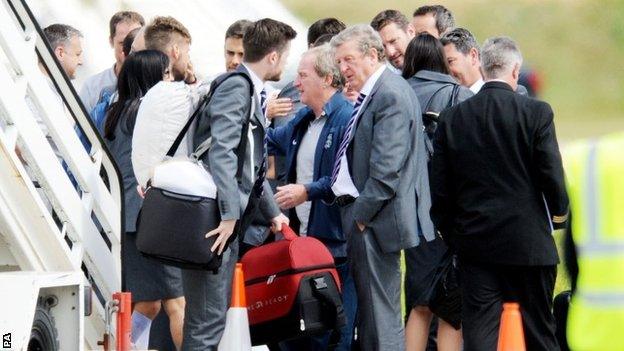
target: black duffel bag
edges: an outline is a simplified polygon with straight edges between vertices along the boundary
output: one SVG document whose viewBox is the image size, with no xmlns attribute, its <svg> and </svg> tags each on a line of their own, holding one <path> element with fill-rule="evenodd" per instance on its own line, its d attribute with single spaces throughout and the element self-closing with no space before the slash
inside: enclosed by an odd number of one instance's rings
<svg viewBox="0 0 624 351">
<path fill-rule="evenodd" d="M 218 227 L 221 220 L 217 200 L 211 198 L 189 194 L 183 194 L 149 185 L 137 223 L 137 249 L 146 257 L 155 259 L 165 264 L 187 269 L 208 270 L 216 273 L 221 264 L 222 256 L 210 250 L 218 236 L 204 237 L 208 232 Z M 217 78 L 211 85 L 210 91 L 185 125 L 167 153 L 168 158 L 173 156 L 191 125 L 204 107 L 208 105 L 211 96 L 218 85 L 233 75 L 239 75 L 247 79 L 249 83 L 253 110 L 253 84 L 248 76 L 240 72 L 234 72 L 225 74 Z M 238 155 L 244 155 L 249 124 L 248 118 L 243 124 L 243 128 L 237 152 Z M 239 157 L 236 179 L 241 179 L 243 165 L 243 158 Z M 238 224 L 228 243 L 232 241 L 240 230 Z M 256 203 L 255 199 L 250 198 L 246 211 Z M 193 157 L 198 159 L 206 149 L 201 152 L 196 151 Z"/>
<path fill-rule="evenodd" d="M 221 264 L 221 256 L 209 250 L 216 240 L 217 236 L 205 238 L 205 234 L 217 227 L 221 221 L 218 206 L 215 199 L 180 194 L 157 188 L 151 187 L 146 193 L 144 203 L 141 211 L 137 244 L 139 250 L 144 256 L 156 259 L 166 264 L 188 269 L 217 270 Z"/>
</svg>

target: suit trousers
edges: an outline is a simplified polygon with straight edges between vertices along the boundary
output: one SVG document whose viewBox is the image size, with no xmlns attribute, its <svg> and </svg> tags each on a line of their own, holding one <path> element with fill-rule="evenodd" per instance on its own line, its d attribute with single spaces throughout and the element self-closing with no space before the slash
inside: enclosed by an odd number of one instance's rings
<svg viewBox="0 0 624 351">
<path fill-rule="evenodd" d="M 520 306 L 527 350 L 536 351 L 560 351 L 555 335 L 555 320 L 552 312 L 553 302 L 553 293 L 556 275 L 556 266 L 512 266 L 496 264 L 468 262 L 460 259 L 460 268 L 462 292 L 462 320 L 464 344 L 464 351 L 496 351 L 500 322 L 504 302 L 518 302 Z"/>
<path fill-rule="evenodd" d="M 354 280 L 357 297 L 357 340 L 361 350 L 382 351 L 403 351 L 405 347 L 403 321 L 401 317 L 401 289 L 400 252 L 384 253 L 377 242 L 374 234 L 368 226 L 362 233 L 356 226 L 351 213 L 352 205 L 347 205 L 341 212 L 343 228 L 349 234 L 347 253 L 351 272 Z"/>
<path fill-rule="evenodd" d="M 238 239 L 234 239 L 223 254 L 222 265 L 216 274 L 210 271 L 182 269 L 182 277 L 185 297 L 186 301 L 184 321 L 182 350 L 216 350 L 224 330 L 227 310 L 230 304 L 233 274 L 238 255 Z"/>
</svg>

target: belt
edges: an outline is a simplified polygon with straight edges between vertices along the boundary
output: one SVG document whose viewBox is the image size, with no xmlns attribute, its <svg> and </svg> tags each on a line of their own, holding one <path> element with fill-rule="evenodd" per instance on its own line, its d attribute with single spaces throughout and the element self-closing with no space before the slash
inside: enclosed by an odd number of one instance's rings
<svg viewBox="0 0 624 351">
<path fill-rule="evenodd" d="M 342 207 L 346 206 L 354 202 L 355 200 L 355 198 L 353 196 L 349 195 L 340 195 L 342 196 L 338 196 L 335 200 L 335 202 L 338 206 Z"/>
</svg>

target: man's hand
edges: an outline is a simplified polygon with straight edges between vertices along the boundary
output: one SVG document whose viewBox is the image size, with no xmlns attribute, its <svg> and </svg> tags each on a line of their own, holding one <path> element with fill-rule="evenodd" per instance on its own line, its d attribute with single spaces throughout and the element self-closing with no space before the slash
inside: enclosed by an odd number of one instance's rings
<svg viewBox="0 0 624 351">
<path fill-rule="evenodd" d="M 194 73 L 194 69 L 192 64 L 193 63 L 189 62 L 186 70 L 185 81 L 186 84 L 192 85 L 196 83 L 197 83 L 197 78 Z"/>
<path fill-rule="evenodd" d="M 300 184 L 288 184 L 288 185 L 277 187 L 277 192 L 274 197 L 279 207 L 283 209 L 289 209 L 299 205 L 308 200 L 307 190 L 304 185 Z"/>
<path fill-rule="evenodd" d="M 267 102 L 266 116 L 268 119 L 272 119 L 276 117 L 283 117 L 288 115 L 293 109 L 293 104 L 290 98 L 269 98 Z"/>
<path fill-rule="evenodd" d="M 218 236 L 210 251 L 214 252 L 218 247 L 218 254 L 221 255 L 225 247 L 229 238 L 232 235 L 236 222 L 235 218 L 230 220 L 222 220 L 217 228 L 209 232 L 204 237 L 208 238 L 215 235 L 219 235 Z"/>
<path fill-rule="evenodd" d="M 281 214 L 275 217 L 271 220 L 271 229 L 273 233 L 277 233 L 281 231 L 282 229 L 282 225 L 288 225 L 289 223 L 289 219 L 283 213 L 279 213 Z"/>
<path fill-rule="evenodd" d="M 357 227 L 361 233 L 362 232 L 365 230 L 365 225 L 362 224 L 358 222 L 356 222 Z"/>
</svg>

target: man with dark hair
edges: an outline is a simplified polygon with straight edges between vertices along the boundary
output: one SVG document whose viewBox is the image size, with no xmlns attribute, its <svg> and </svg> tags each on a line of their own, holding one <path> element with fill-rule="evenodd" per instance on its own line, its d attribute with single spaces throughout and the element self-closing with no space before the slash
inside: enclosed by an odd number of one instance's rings
<svg viewBox="0 0 624 351">
<path fill-rule="evenodd" d="M 371 22 L 371 26 L 379 33 L 382 39 L 386 56 L 389 63 L 398 70 L 403 70 L 405 52 L 410 41 L 416 35 L 412 24 L 408 21 L 407 17 L 397 10 L 385 10 L 376 15 Z"/>
<path fill-rule="evenodd" d="M 82 86 L 79 94 L 89 114 L 98 102 L 105 91 L 111 93 L 116 90 L 117 78 L 126 56 L 123 51 L 123 43 L 125 38 L 129 32 L 144 25 L 145 21 L 141 15 L 132 11 L 121 11 L 114 14 L 109 21 L 109 44 L 114 51 L 115 59 L 114 65 L 86 79 Z"/>
<path fill-rule="evenodd" d="M 266 18 L 256 22 L 248 28 L 243 39 L 243 45 L 245 52 L 245 63 L 250 64 L 268 63 L 274 64 L 279 62 L 278 66 L 268 70 L 266 80 L 275 81 L 279 80 L 283 69 L 282 65 L 286 63 L 285 58 L 282 54 L 289 55 L 290 45 L 290 41 L 296 37 L 296 32 L 289 26 L 281 22 Z"/>
<path fill-rule="evenodd" d="M 412 24 L 416 33 L 428 32 L 435 37 L 438 38 L 447 31 L 455 27 L 455 21 L 451 12 L 445 7 L 441 5 L 425 5 L 416 9 L 413 14 Z"/>
<path fill-rule="evenodd" d="M 246 31 L 253 23 L 252 21 L 242 19 L 235 22 L 227 29 L 225 34 L 224 53 L 226 69 L 227 72 L 233 71 L 242 63 L 244 54 L 243 45 L 243 38 Z"/>
<path fill-rule="evenodd" d="M 74 79 L 78 67 L 82 65 L 82 54 L 83 52 L 81 39 L 83 38 L 82 33 L 70 25 L 62 24 L 52 24 L 44 29 L 44 33 L 57 59 L 60 63 L 64 71 L 67 75 L 69 79 Z"/>
<path fill-rule="evenodd" d="M 474 94 L 478 93 L 484 84 L 481 68 L 480 55 L 480 47 L 472 33 L 464 28 L 455 28 L 445 33 L 440 39 L 444 49 L 451 75 L 462 85 L 469 88 Z M 522 85 L 518 84 L 516 92 L 523 95 L 528 95 L 527 89 Z"/>
<path fill-rule="evenodd" d="M 262 19 L 250 26 L 243 37 L 244 61 L 236 70 L 251 78 L 253 95 L 251 94 L 248 80 L 239 75 L 227 78 L 214 90 L 210 103 L 200 111 L 199 120 L 193 138 L 194 148 L 211 137 L 211 148 L 201 158 L 205 165 L 209 165 L 211 174 L 217 187 L 217 196 L 221 222 L 217 228 L 207 233 L 207 237 L 216 236 L 216 240 L 211 249 L 223 255 L 222 265 L 217 273 L 194 270 L 183 270 L 183 280 L 186 303 L 183 350 L 215 350 L 224 331 L 229 288 L 231 283 L 238 250 L 238 233 L 245 233 L 252 216 L 242 217 L 249 204 L 255 207 L 247 209 L 247 213 L 260 213 L 265 219 L 270 220 L 274 231 L 280 231 L 283 223 L 288 223 L 288 218 L 281 213 L 274 199 L 269 185 L 265 178 L 267 165 L 265 144 L 266 120 L 264 113 L 266 98 L 265 81 L 279 81 L 290 50 L 290 42 L 297 34 L 289 25 L 270 19 Z M 243 154 L 237 154 L 241 140 L 248 144 Z M 239 161 L 242 157 L 242 174 L 237 178 Z M 244 124 L 249 119 L 247 136 L 243 135 Z M 229 241 L 239 221 L 235 238 Z"/>
<path fill-rule="evenodd" d="M 475 38 L 469 30 L 462 28 L 456 28 L 443 35 L 440 39 L 444 49 L 450 72 L 457 80 L 461 84 L 467 87 L 475 94 L 480 90 L 484 83 L 480 69 L 480 48 Z"/>
<path fill-rule="evenodd" d="M 153 19 L 151 23 L 145 28 L 144 35 L 145 47 L 148 49 L 158 50 L 164 53 L 169 57 L 171 65 L 171 72 L 175 81 L 183 81 L 189 84 L 194 84 L 198 81 L 194 75 L 189 53 L 192 40 L 191 35 L 187 28 L 180 22 L 174 18 L 169 16 L 160 16 Z"/>
<path fill-rule="evenodd" d="M 307 41 L 309 48 L 313 47 L 318 38 L 324 35 L 330 34 L 334 36 L 346 28 L 346 25 L 341 21 L 335 18 L 324 18 L 315 22 L 310 26 L 308 30 Z"/>
</svg>

